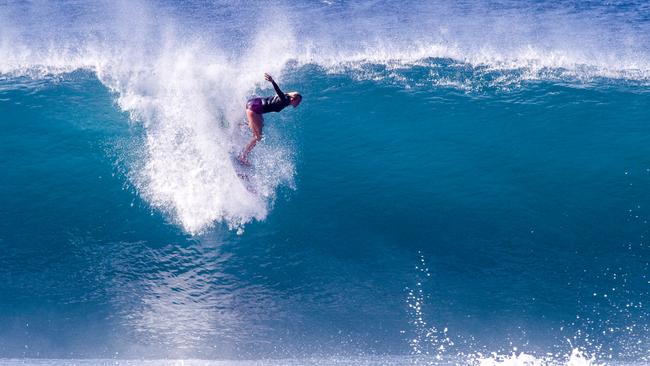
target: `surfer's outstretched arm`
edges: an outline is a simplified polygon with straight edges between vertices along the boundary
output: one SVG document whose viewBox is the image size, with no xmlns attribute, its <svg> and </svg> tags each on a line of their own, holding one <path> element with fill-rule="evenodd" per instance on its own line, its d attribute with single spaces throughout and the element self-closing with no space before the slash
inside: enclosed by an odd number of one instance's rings
<svg viewBox="0 0 650 366">
<path fill-rule="evenodd" d="M 271 82 L 273 86 L 275 91 L 279 98 L 283 101 L 287 98 L 286 96 L 281 90 L 277 84 L 271 76 L 267 73 L 265 73 L 264 76 L 267 81 Z"/>
</svg>

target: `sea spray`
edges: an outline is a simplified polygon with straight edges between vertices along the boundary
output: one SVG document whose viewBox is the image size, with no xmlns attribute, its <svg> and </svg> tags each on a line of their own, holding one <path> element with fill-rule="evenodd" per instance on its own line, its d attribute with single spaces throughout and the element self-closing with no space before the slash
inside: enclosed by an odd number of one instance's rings
<svg viewBox="0 0 650 366">
<path fill-rule="evenodd" d="M 532 355 L 521 352 L 514 352 L 509 355 L 501 355 L 495 353 L 488 357 L 478 357 L 474 363 L 478 366 L 566 366 L 604 366 L 604 363 L 597 362 L 593 356 L 589 356 L 579 349 L 572 349 L 571 353 L 565 357 L 561 357 L 550 355 L 543 357 L 536 357 Z"/>
<path fill-rule="evenodd" d="M 416 273 L 414 287 L 407 287 L 407 305 L 411 330 L 401 332 L 409 336 L 408 341 L 413 364 L 438 365 L 458 365 L 463 364 L 481 366 L 507 366 L 512 365 L 541 366 L 601 366 L 605 364 L 598 361 L 595 356 L 584 349 L 572 346 L 571 340 L 566 340 L 571 349 L 568 354 L 558 353 L 547 353 L 543 355 L 529 354 L 513 346 L 510 353 L 504 352 L 494 352 L 487 354 L 462 338 L 456 337 L 455 342 L 446 326 L 441 329 L 432 323 L 432 315 L 424 311 L 427 300 L 432 300 L 427 294 L 425 288 L 431 277 L 430 270 L 423 254 L 419 251 L 420 258 L 418 263 L 415 267 Z M 458 344 L 463 344 L 470 347 L 461 351 L 457 350 Z M 592 352 L 597 352 L 598 348 L 591 344 Z"/>
<path fill-rule="evenodd" d="M 429 364 L 432 357 L 438 361 L 442 360 L 444 356 L 450 356 L 450 348 L 454 346 L 454 341 L 449 337 L 447 326 L 441 329 L 430 323 L 423 310 L 426 301 L 428 297 L 425 293 L 424 287 L 431 277 L 428 266 L 423 255 L 420 251 L 419 263 L 415 267 L 416 273 L 415 280 L 415 284 L 413 288 L 407 287 L 407 304 L 409 316 L 409 321 L 412 328 L 410 332 L 404 332 L 409 334 L 410 338 L 408 342 L 411 349 L 411 355 L 416 356 L 415 360 Z"/>
</svg>

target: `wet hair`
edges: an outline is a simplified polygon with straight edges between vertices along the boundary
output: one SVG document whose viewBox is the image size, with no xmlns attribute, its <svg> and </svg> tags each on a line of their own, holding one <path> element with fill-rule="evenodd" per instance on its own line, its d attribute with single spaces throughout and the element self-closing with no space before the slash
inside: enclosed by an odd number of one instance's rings
<svg viewBox="0 0 650 366">
<path fill-rule="evenodd" d="M 299 104 L 302 100 L 302 95 L 300 93 L 296 92 L 290 92 L 288 93 L 287 93 L 290 97 L 293 101 L 293 99 L 297 99 Z"/>
</svg>

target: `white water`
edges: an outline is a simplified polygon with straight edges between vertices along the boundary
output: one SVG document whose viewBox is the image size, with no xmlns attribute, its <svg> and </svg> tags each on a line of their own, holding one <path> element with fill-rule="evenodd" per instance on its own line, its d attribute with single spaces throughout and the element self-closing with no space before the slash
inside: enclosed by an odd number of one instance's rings
<svg viewBox="0 0 650 366">
<path fill-rule="evenodd" d="M 443 366 L 452 365 L 493 366 L 598 366 L 605 365 L 609 363 L 600 362 L 578 350 L 574 348 L 569 355 L 558 357 L 551 356 L 539 357 L 523 353 L 514 353 L 510 355 L 501 355 L 495 354 L 488 356 L 476 355 L 462 357 L 443 359 L 402 356 L 375 356 L 315 358 L 295 359 L 243 360 L 132 360 L 111 359 L 81 360 L 72 359 L 68 360 L 46 359 L 0 359 L 0 364 L 8 366 L 20 365 L 57 366 L 111 365 L 120 366 L 224 366 L 228 365 L 237 366 L 296 366 L 300 365 L 335 366 L 357 365 L 362 366 L 407 365 L 438 365 Z M 618 363 L 614 365 L 642 365 L 633 363 L 625 364 Z"/>
</svg>

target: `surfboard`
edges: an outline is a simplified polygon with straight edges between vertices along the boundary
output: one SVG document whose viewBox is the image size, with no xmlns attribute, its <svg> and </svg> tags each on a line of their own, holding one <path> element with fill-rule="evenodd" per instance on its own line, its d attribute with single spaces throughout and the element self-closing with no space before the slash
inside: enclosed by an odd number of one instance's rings
<svg viewBox="0 0 650 366">
<path fill-rule="evenodd" d="M 254 173 L 254 165 L 243 165 L 235 155 L 232 159 L 234 169 L 237 175 L 240 179 L 248 191 L 254 194 L 257 194 L 256 190 L 255 190 L 250 178 Z"/>
</svg>

